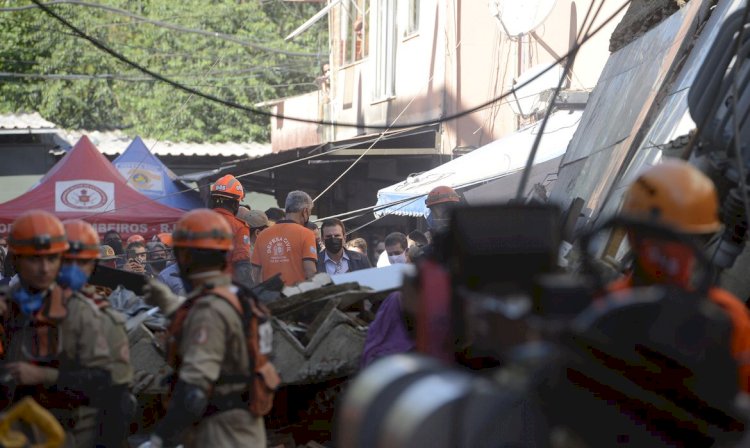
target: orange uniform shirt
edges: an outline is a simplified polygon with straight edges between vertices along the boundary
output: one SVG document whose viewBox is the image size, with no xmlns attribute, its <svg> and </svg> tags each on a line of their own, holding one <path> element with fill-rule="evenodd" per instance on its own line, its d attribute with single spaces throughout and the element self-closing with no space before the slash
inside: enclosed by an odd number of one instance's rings
<svg viewBox="0 0 750 448">
<path fill-rule="evenodd" d="M 217 208 L 213 210 L 223 216 L 232 229 L 233 235 L 233 242 L 234 248 L 228 255 L 230 265 L 241 261 L 250 262 L 250 230 L 248 225 L 243 221 L 239 219 L 227 210 L 221 208 Z"/>
<path fill-rule="evenodd" d="M 259 233 L 255 243 L 251 261 L 253 265 L 261 267 L 262 271 L 262 282 L 280 273 L 285 285 L 289 286 L 305 280 L 306 278 L 303 266 L 303 260 L 309 260 L 317 263 L 317 247 L 314 233 L 309 229 L 292 221 L 283 220 Z"/>
<path fill-rule="evenodd" d="M 750 312 L 744 303 L 731 293 L 723 289 L 716 287 L 712 287 L 708 293 L 708 298 L 723 309 L 727 314 L 732 324 L 731 349 L 732 353 L 738 364 L 740 388 L 743 392 L 750 392 Z M 628 289 L 632 288 L 632 277 L 628 276 L 611 283 L 607 288 L 610 292 Z"/>
</svg>

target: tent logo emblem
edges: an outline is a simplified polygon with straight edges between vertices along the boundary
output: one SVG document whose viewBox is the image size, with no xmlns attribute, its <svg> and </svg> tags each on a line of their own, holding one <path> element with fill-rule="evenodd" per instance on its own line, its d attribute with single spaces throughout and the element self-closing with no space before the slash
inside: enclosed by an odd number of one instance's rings
<svg viewBox="0 0 750 448">
<path fill-rule="evenodd" d="M 148 185 L 150 182 L 150 180 L 144 173 L 140 172 L 132 175 L 131 180 L 136 184 L 140 186 Z"/>
<path fill-rule="evenodd" d="M 71 186 L 64 190 L 61 196 L 61 200 L 67 207 L 82 210 L 102 208 L 108 201 L 108 197 L 104 190 L 92 184 L 86 183 L 82 183 Z"/>
</svg>

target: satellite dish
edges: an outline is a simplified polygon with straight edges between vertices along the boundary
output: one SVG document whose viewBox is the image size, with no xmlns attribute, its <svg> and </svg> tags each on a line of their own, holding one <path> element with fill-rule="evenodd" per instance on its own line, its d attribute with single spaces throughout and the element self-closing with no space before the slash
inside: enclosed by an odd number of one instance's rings
<svg viewBox="0 0 750 448">
<path fill-rule="evenodd" d="M 519 115 L 526 116 L 530 115 L 544 108 L 548 98 L 543 98 L 541 94 L 548 90 L 556 88 L 563 73 L 563 69 L 560 64 L 556 64 L 550 69 L 550 64 L 539 64 L 524 71 L 518 78 L 514 79 L 511 87 L 516 87 L 515 94 L 509 97 L 509 104 L 515 113 Z M 530 82 L 530 80 L 539 75 L 539 77 Z M 544 73 L 540 75 L 543 71 L 549 69 Z"/>
<path fill-rule="evenodd" d="M 510 37 L 518 37 L 528 33 L 540 26 L 546 19 L 552 11 L 556 3 L 556 0 L 489 0 L 489 4 L 490 14 L 498 19 L 505 33 Z"/>
</svg>

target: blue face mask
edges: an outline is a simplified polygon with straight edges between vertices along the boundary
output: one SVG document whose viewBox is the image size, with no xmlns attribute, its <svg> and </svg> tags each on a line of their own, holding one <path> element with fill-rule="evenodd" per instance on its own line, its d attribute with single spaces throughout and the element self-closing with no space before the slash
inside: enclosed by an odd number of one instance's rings
<svg viewBox="0 0 750 448">
<path fill-rule="evenodd" d="M 450 223 L 450 218 L 438 218 L 432 213 L 428 211 L 425 216 L 427 223 L 428 229 L 432 231 L 439 231 L 443 229 L 448 227 Z"/>
<path fill-rule="evenodd" d="M 33 294 L 31 293 L 23 287 L 20 287 L 13 295 L 13 299 L 19 306 L 25 315 L 32 315 L 41 308 L 43 301 L 43 295 L 41 292 Z"/>
<path fill-rule="evenodd" d="M 70 289 L 74 291 L 79 291 L 86 283 L 89 277 L 75 264 L 66 264 L 61 268 L 57 278 L 57 282 L 61 287 Z"/>
</svg>

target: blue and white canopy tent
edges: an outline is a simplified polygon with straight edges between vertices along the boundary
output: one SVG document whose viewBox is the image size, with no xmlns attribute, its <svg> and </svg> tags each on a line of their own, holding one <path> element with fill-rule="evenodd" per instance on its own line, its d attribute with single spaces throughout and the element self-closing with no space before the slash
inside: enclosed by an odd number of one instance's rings
<svg viewBox="0 0 750 448">
<path fill-rule="evenodd" d="M 461 191 L 469 204 L 496 203 L 514 198 L 524 168 L 540 125 L 536 123 L 490 143 L 462 156 L 426 172 L 410 176 L 405 180 L 378 191 L 375 217 L 391 214 L 417 217 L 426 215 L 425 199 L 430 190 L 437 186 L 445 185 Z M 580 122 L 583 112 L 579 110 L 560 110 L 550 116 L 536 155 L 527 186 L 527 193 L 537 183 L 543 184 L 556 175 L 559 164 Z"/>
<path fill-rule="evenodd" d="M 184 210 L 191 210 L 197 208 L 205 207 L 199 193 L 178 180 L 176 175 L 159 160 L 148 148 L 140 137 L 136 137 L 122 154 L 115 159 L 112 163 L 127 180 L 129 185 L 143 194 L 165 205 Z"/>
</svg>

